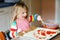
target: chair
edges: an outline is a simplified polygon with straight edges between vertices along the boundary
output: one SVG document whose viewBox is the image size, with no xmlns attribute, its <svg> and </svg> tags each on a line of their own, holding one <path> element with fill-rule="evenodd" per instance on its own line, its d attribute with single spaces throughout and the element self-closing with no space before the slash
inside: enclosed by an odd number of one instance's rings
<svg viewBox="0 0 60 40">
<path fill-rule="evenodd" d="M 0 40 L 6 40 L 6 37 L 4 32 L 0 32 Z"/>
</svg>

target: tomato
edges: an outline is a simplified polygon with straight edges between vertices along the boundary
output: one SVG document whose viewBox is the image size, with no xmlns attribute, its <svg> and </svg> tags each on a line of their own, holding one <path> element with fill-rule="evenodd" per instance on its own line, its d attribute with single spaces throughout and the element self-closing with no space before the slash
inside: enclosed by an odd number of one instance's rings
<svg viewBox="0 0 60 40">
<path fill-rule="evenodd" d="M 50 33 L 51 35 L 51 31 L 50 31 L 45 32 L 49 35 Z"/>
<path fill-rule="evenodd" d="M 40 34 L 40 30 L 37 30 L 38 34 Z"/>
<path fill-rule="evenodd" d="M 47 31 L 48 36 L 50 34 L 55 34 L 57 32 Z"/>
<path fill-rule="evenodd" d="M 51 32 L 51 34 L 56 34 L 56 32 Z"/>
<path fill-rule="evenodd" d="M 45 31 L 41 31 L 41 35 L 46 36 Z"/>
</svg>

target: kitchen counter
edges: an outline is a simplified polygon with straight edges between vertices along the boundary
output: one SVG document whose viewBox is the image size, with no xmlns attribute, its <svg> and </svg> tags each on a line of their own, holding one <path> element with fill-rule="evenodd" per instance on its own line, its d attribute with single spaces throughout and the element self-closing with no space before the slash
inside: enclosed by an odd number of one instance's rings
<svg viewBox="0 0 60 40">
<path fill-rule="evenodd" d="M 30 30 L 21 37 L 26 37 L 24 38 L 29 37 L 30 37 L 34 38 L 33 33 L 34 32 L 36 32 L 34 31 L 38 28 L 34 26 L 30 28 L 32 30 Z M 40 28 L 40 27 L 37 29 L 46 29 L 44 28 Z"/>
</svg>

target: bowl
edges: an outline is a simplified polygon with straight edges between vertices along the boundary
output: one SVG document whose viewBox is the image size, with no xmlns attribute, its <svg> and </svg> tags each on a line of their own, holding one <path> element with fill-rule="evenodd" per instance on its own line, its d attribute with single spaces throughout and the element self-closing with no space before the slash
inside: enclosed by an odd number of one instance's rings
<svg viewBox="0 0 60 40">
<path fill-rule="evenodd" d="M 57 29 L 59 27 L 58 24 L 50 23 L 43 23 L 42 27 L 43 26 L 45 28 L 53 29 Z"/>
</svg>

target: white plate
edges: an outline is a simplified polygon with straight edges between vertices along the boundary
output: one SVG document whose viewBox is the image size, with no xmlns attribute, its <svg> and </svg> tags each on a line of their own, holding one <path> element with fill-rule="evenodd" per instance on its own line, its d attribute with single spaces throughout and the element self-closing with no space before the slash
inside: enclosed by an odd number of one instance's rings
<svg viewBox="0 0 60 40">
<path fill-rule="evenodd" d="M 50 37 L 47 35 L 45 39 L 49 39 L 58 34 L 58 30 L 55 30 L 43 28 L 38 28 L 34 30 L 23 35 L 29 37 L 36 39 L 33 34 L 34 32 L 35 34 L 37 30 L 41 30 L 52 31 L 57 32 L 57 33 Z"/>
</svg>

